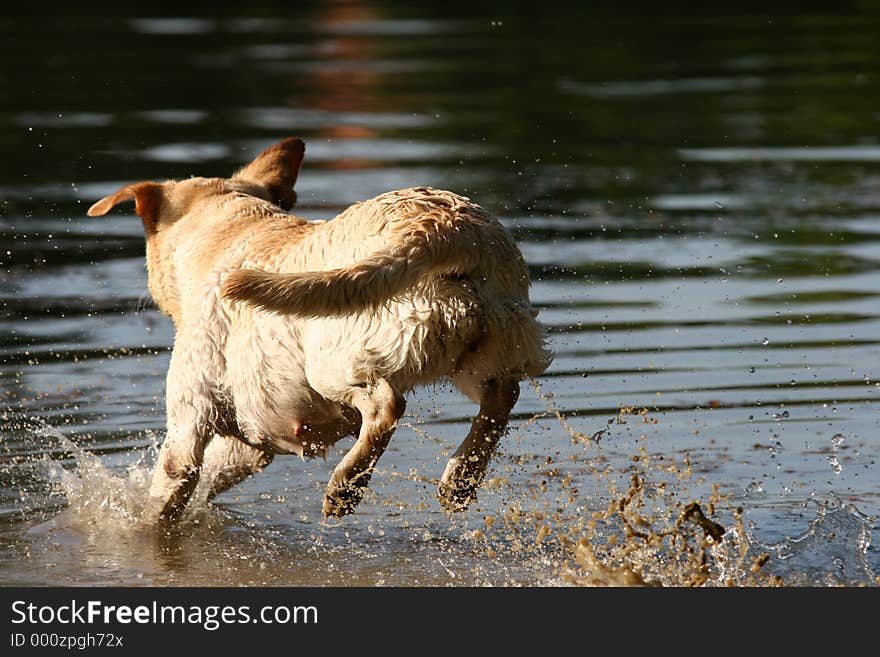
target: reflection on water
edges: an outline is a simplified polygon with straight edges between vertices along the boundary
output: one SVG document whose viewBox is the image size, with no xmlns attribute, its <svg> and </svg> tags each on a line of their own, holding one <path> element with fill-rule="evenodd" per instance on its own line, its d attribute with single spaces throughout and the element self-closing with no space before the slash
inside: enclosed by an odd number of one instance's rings
<svg viewBox="0 0 880 657">
<path fill-rule="evenodd" d="M 877 547 L 880 363 L 878 330 L 880 174 L 877 85 L 871 85 L 880 19 L 871 13 L 711 14 L 589 9 L 484 14 L 470 5 L 334 2 L 273 14 L 237 6 L 204 16 L 179 16 L 157 4 L 154 15 L 9 17 L 0 29 L 14 56 L 0 63 L 6 84 L 1 121 L 0 213 L 0 583 L 49 584 L 526 584 L 873 584 L 880 569 Z M 513 428 L 474 509 L 449 519 L 433 497 L 438 477 L 476 409 L 445 386 L 417 392 L 358 514 L 339 522 L 320 518 L 322 489 L 338 454 L 325 461 L 278 459 L 266 472 L 194 511 L 175 536 L 158 536 L 138 522 L 139 507 L 164 425 L 164 378 L 174 334 L 148 300 L 140 223 L 122 213 L 97 220 L 84 217 L 87 205 L 132 180 L 228 174 L 265 146 L 290 134 L 308 142 L 296 213 L 326 219 L 353 202 L 395 188 L 426 184 L 456 190 L 493 211 L 513 231 L 531 267 L 533 297 L 550 332 L 557 359 L 535 388 L 525 385 Z M 718 541 L 682 514 L 693 501 L 726 531 Z"/>
</svg>

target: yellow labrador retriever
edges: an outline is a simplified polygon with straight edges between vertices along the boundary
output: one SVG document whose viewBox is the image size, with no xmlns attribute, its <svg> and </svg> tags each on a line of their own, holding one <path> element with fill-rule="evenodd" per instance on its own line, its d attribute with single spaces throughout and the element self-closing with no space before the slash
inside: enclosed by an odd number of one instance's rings
<svg viewBox="0 0 880 657">
<path fill-rule="evenodd" d="M 180 516 L 204 468 L 213 496 L 265 467 L 277 453 L 319 456 L 342 437 L 355 434 L 358 440 L 334 469 L 322 506 L 326 516 L 341 516 L 354 510 L 405 408 L 405 393 L 445 377 L 480 407 L 468 435 L 444 468 L 438 497 L 446 510 L 462 510 L 471 502 L 519 394 L 520 380 L 542 373 L 552 359 L 528 297 L 529 277 L 524 260 L 508 231 L 482 208 L 451 192 L 425 188 L 400 189 L 354 205 L 330 221 L 309 221 L 284 212 L 296 203 L 293 188 L 305 153 L 302 140 L 290 137 L 264 151 L 232 177 L 132 183 L 92 205 L 89 216 L 103 215 L 121 202 L 133 199 L 144 227 L 150 292 L 161 310 L 173 319 L 176 337 L 167 378 L 167 432 L 151 482 L 147 517 L 171 523 Z"/>
</svg>

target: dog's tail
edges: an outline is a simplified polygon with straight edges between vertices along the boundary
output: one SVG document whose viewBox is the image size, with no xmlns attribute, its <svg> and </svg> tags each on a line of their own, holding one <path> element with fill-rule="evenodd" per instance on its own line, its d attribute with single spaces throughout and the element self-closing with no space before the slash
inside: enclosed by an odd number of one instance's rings
<svg viewBox="0 0 880 657">
<path fill-rule="evenodd" d="M 224 281 L 222 295 L 228 299 L 249 302 L 271 311 L 305 317 L 336 316 L 377 308 L 404 292 L 425 276 L 433 274 L 470 274 L 480 266 L 481 255 L 474 247 L 473 239 L 469 245 L 463 231 L 444 233 L 413 232 L 396 245 L 376 252 L 349 266 L 327 271 L 313 271 L 297 273 L 273 273 L 250 269 L 233 272 Z"/>
</svg>

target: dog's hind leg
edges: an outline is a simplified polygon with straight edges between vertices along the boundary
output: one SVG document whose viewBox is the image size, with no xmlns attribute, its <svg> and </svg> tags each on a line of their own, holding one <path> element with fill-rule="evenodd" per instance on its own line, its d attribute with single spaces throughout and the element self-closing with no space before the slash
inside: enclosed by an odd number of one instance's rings
<svg viewBox="0 0 880 657">
<path fill-rule="evenodd" d="M 236 485 L 248 477 L 260 471 L 272 462 L 274 455 L 270 452 L 265 451 L 252 446 L 233 436 L 215 434 L 209 441 L 204 451 L 202 472 L 203 476 L 210 479 L 210 486 L 208 492 L 208 500 Z"/>
<path fill-rule="evenodd" d="M 487 467 L 500 439 L 506 430 L 511 411 L 519 396 L 519 381 L 514 379 L 498 379 L 484 382 L 480 389 L 480 408 L 467 436 L 446 466 L 439 487 L 439 499 L 443 507 L 448 511 L 463 511 L 475 498 L 476 490 L 482 481 Z"/>
<path fill-rule="evenodd" d="M 372 475 L 375 465 L 385 450 L 397 424 L 405 409 L 405 400 L 402 394 L 396 390 L 383 378 L 374 383 L 349 388 L 345 391 L 346 403 L 356 408 L 361 413 L 361 425 L 357 441 L 334 470 L 327 488 L 323 505 L 323 515 L 339 517 L 351 513 L 360 501 Z"/>
</svg>

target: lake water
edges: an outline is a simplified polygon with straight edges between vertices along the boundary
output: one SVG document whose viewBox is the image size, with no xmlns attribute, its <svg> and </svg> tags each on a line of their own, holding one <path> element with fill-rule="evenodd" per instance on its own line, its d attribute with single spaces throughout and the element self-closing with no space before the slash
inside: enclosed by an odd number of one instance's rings
<svg viewBox="0 0 880 657">
<path fill-rule="evenodd" d="M 724 13 L 541 7 L 541 11 L 488 10 L 455 1 L 431 4 L 330 2 L 277 11 L 218 3 L 212 16 L 174 16 L 174 4 L 152 3 L 152 15 L 117 7 L 108 13 L 5 16 L 0 22 L 4 91 L 0 109 L 0 495 L 0 585 L 536 585 L 625 583 L 850 585 L 878 583 L 880 494 L 880 91 L 877 75 L 880 14 L 852 9 L 830 15 L 799 5 L 800 13 L 730 8 Z M 140 526 L 139 514 L 157 444 L 164 432 L 164 379 L 174 332 L 147 295 L 142 228 L 130 208 L 96 220 L 84 214 L 91 203 L 129 181 L 229 174 L 259 150 L 291 134 L 308 142 L 296 214 L 329 219 L 349 204 L 391 189 L 425 184 L 460 192 L 493 212 L 514 232 L 533 274 L 532 298 L 549 330 L 556 361 L 540 380 L 525 383 L 512 427 L 471 510 L 451 518 L 433 497 L 445 461 L 464 435 L 475 408 L 447 385 L 417 391 L 357 513 L 340 521 L 321 519 L 322 490 L 348 439 L 324 461 L 278 458 L 265 472 L 207 504 L 197 502 L 178 532 L 162 537 Z M 709 526 L 681 519 L 691 501 L 727 531 L 705 539 Z"/>
</svg>

